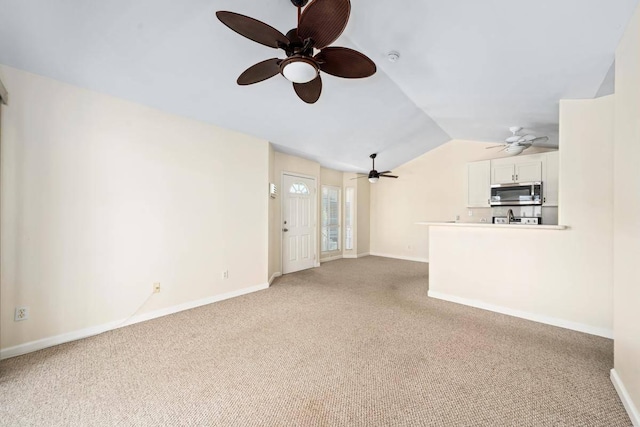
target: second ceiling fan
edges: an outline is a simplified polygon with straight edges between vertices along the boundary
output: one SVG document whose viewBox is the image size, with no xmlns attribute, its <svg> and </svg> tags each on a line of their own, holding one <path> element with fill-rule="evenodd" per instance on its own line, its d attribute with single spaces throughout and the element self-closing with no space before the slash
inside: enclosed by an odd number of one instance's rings
<svg viewBox="0 0 640 427">
<path fill-rule="evenodd" d="M 375 153 L 369 156 L 372 160 L 372 169 L 369 174 L 354 178 L 351 180 L 356 179 L 363 178 L 367 177 L 370 183 L 376 183 L 380 177 L 391 178 L 399 178 L 395 175 L 389 175 L 393 171 L 388 171 L 378 172 L 375 168 L 375 159 L 378 155 Z"/>
<path fill-rule="evenodd" d="M 521 132 L 523 128 L 519 126 L 514 126 L 509 128 L 513 135 L 505 139 L 505 143 L 498 145 L 487 147 L 485 148 L 488 149 L 502 147 L 502 151 L 511 156 L 519 155 L 525 150 L 531 147 L 535 142 L 544 142 L 549 140 L 548 136 L 537 137 L 532 134 L 528 134 L 522 135 Z"/>
<path fill-rule="evenodd" d="M 307 6 L 308 0 L 290 0 L 298 9 L 298 25 L 285 35 L 276 29 L 260 21 L 234 12 L 218 11 L 216 15 L 220 21 L 234 31 L 256 42 L 272 48 L 284 50 L 287 59 L 271 58 L 253 65 L 243 72 L 236 81 L 240 85 L 248 85 L 269 79 L 277 74 L 281 74 L 292 83 L 296 93 L 305 103 L 313 104 L 319 99 L 322 89 L 321 71 L 338 77 L 349 78 L 366 78 L 376 73 L 376 66 L 368 57 L 352 49 L 341 47 L 327 47 L 340 36 L 347 24 L 350 13 L 350 0 L 314 0 Z"/>
</svg>

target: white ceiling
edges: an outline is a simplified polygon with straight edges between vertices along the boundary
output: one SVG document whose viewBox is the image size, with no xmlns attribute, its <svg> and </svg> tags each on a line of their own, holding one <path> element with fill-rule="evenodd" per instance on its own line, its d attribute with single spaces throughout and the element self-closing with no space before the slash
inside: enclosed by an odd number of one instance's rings
<svg viewBox="0 0 640 427">
<path fill-rule="evenodd" d="M 295 26 L 297 12 L 288 0 L 113 0 L 107 1 L 65 0 L 0 0 L 0 63 L 267 139 L 280 150 L 320 161 L 325 166 L 345 170 L 369 170 L 371 152 L 379 152 L 378 169 L 391 169 L 453 138 L 498 142 L 508 135 L 508 126 L 519 125 L 537 134 L 550 136 L 550 144 L 557 144 L 559 98 L 593 98 L 611 66 L 616 45 L 639 0 L 417 0 L 409 3 L 384 0 L 352 0 L 352 15 L 344 35 L 333 45 L 353 47 L 367 54 L 378 66 L 378 73 L 366 80 L 345 80 L 323 74 L 323 93 L 318 103 L 309 106 L 297 98 L 289 83 L 281 76 L 244 88 L 235 84 L 236 77 L 253 63 L 284 54 L 239 36 L 220 23 L 213 12 L 226 9 L 257 18 L 285 32 Z M 394 64 L 385 59 L 390 50 L 400 51 L 401 59 Z"/>
</svg>

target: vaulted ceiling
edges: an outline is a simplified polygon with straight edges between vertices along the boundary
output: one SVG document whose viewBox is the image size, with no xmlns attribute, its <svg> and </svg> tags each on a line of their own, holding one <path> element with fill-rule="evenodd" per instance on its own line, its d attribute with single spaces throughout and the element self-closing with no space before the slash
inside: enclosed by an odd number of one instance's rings
<svg viewBox="0 0 640 427">
<path fill-rule="evenodd" d="M 558 145 L 558 100 L 565 98 L 590 98 L 595 96 L 613 62 L 616 46 L 639 0 L 417 0 L 410 2 L 379 0 L 352 0 L 351 18 L 345 32 L 333 45 L 356 48 L 371 58 L 379 68 L 374 77 L 352 81 L 323 75 L 323 93 L 317 104 L 307 105 L 297 98 L 288 81 L 279 76 L 251 86 L 238 86 L 235 82 L 239 74 L 255 62 L 285 54 L 253 42 L 229 30 L 216 19 L 215 10 L 228 10 L 254 17 L 285 33 L 296 25 L 296 10 L 289 0 L 112 0 L 103 2 L 80 0 L 0 0 L 0 63 L 266 139 L 280 150 L 313 159 L 328 167 L 352 171 L 370 169 L 369 153 L 379 152 L 377 167 L 391 169 L 453 138 L 501 142 L 508 134 L 508 126 L 518 125 L 537 134 L 550 136 L 549 144 Z M 394 63 L 387 61 L 389 51 L 398 51 L 401 59 Z"/>
</svg>

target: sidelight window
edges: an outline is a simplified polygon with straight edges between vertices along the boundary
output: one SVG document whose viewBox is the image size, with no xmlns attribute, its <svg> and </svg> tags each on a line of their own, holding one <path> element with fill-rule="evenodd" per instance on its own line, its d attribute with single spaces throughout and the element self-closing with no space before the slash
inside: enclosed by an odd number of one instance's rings
<svg viewBox="0 0 640 427">
<path fill-rule="evenodd" d="M 353 250 L 353 227 L 355 222 L 354 217 L 355 208 L 354 203 L 355 198 L 354 195 L 354 187 L 347 187 L 345 191 L 345 250 Z"/>
<path fill-rule="evenodd" d="M 322 220 L 321 241 L 321 252 L 327 252 L 340 250 L 340 187 L 322 186 L 321 211 Z"/>
</svg>

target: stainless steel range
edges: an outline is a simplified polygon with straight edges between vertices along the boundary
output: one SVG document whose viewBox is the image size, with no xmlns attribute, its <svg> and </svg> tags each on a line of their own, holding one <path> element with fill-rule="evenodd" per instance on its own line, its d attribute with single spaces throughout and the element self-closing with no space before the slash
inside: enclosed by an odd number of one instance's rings
<svg viewBox="0 0 640 427">
<path fill-rule="evenodd" d="M 492 222 L 496 224 L 511 224 L 534 225 L 538 225 L 543 223 L 542 218 L 542 206 L 497 206 L 492 208 Z"/>
<path fill-rule="evenodd" d="M 507 217 L 493 217 L 493 223 L 498 224 L 503 224 L 524 225 L 538 225 L 542 224 L 542 219 L 538 217 L 515 217 L 515 216 L 511 218 Z"/>
</svg>

